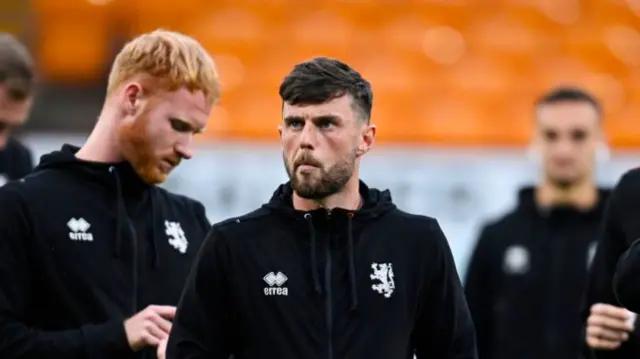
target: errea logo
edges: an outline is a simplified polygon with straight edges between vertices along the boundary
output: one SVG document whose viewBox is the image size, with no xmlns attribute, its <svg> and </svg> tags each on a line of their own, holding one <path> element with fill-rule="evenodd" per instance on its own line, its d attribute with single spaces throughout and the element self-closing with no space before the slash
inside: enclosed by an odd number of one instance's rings
<svg viewBox="0 0 640 359">
<path fill-rule="evenodd" d="M 273 273 L 275 272 L 270 272 L 262 278 L 267 284 L 269 286 L 264 288 L 264 294 L 267 296 L 288 296 L 288 287 L 282 287 L 288 280 L 287 276 L 281 272 Z"/>
<path fill-rule="evenodd" d="M 69 234 L 69 238 L 74 241 L 93 241 L 93 237 L 92 233 L 86 231 L 92 226 L 83 218 L 75 219 L 77 218 L 72 218 L 68 221 L 67 225 L 70 230 Z"/>
</svg>

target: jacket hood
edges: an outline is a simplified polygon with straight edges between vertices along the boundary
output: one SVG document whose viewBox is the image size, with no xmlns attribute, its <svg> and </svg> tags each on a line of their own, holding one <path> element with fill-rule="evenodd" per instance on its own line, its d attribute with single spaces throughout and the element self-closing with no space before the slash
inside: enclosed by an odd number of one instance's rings
<svg viewBox="0 0 640 359">
<path fill-rule="evenodd" d="M 375 218 L 382 215 L 391 210 L 395 209 L 396 207 L 392 200 L 391 195 L 389 190 L 380 191 L 374 188 L 369 188 L 363 181 L 359 181 L 359 191 L 363 201 L 362 207 L 358 210 L 353 212 L 338 208 L 332 211 L 350 212 L 359 219 L 368 219 Z M 274 192 L 269 202 L 262 206 L 266 208 L 282 214 L 297 217 L 303 217 L 307 214 L 324 210 L 317 210 L 309 212 L 301 211 L 294 209 L 292 200 L 293 190 L 290 181 L 279 186 Z"/>
<path fill-rule="evenodd" d="M 69 144 L 64 144 L 61 149 L 42 156 L 32 175 L 36 177 L 40 171 L 57 170 L 65 171 L 89 183 L 97 184 L 103 187 L 105 191 L 113 192 L 113 208 L 116 213 L 117 223 L 114 224 L 118 230 L 113 246 L 113 255 L 120 258 L 123 239 L 123 235 L 127 235 L 128 231 L 126 224 L 132 225 L 131 220 L 127 214 L 125 199 L 138 200 L 144 195 L 148 195 L 151 203 L 152 218 L 156 218 L 155 213 L 158 209 L 157 204 L 158 200 L 155 186 L 145 183 L 137 174 L 133 168 L 128 162 L 108 163 L 95 162 L 78 159 L 76 155 L 80 148 Z M 157 225 L 152 226 L 154 231 L 151 245 L 154 252 L 152 266 L 156 267 L 160 261 L 157 241 L 160 235 L 155 233 Z"/>
<path fill-rule="evenodd" d="M 109 186 L 113 186 L 119 180 L 120 190 L 126 193 L 133 191 L 140 191 L 151 187 L 142 180 L 128 162 L 124 161 L 116 163 L 107 163 L 95 162 L 78 159 L 76 155 L 80 148 L 69 144 L 64 144 L 61 149 L 42 156 L 39 163 L 34 170 L 34 172 L 42 171 L 52 169 L 57 169 L 71 172 L 75 175 Z"/>
<path fill-rule="evenodd" d="M 532 186 L 527 186 L 520 189 L 518 193 L 518 199 L 517 210 L 523 212 L 543 214 L 550 210 L 542 208 L 536 203 L 535 194 L 536 188 Z M 604 188 L 598 188 L 598 201 L 596 205 L 590 209 L 585 211 L 580 211 L 570 206 L 559 206 L 556 208 L 582 212 L 585 215 L 599 215 L 603 211 L 610 194 L 612 190 Z"/>
</svg>

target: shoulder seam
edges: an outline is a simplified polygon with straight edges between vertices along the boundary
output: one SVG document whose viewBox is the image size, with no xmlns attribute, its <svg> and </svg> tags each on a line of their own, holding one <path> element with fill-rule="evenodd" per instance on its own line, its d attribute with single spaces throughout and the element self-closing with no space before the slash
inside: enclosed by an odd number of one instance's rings
<svg viewBox="0 0 640 359">
<path fill-rule="evenodd" d="M 213 225 L 214 228 L 220 229 L 228 226 L 232 224 L 236 224 L 241 223 L 247 221 L 251 221 L 268 216 L 272 214 L 272 212 L 263 208 L 259 208 L 245 215 L 243 215 L 229 218 L 221 221 Z"/>
</svg>

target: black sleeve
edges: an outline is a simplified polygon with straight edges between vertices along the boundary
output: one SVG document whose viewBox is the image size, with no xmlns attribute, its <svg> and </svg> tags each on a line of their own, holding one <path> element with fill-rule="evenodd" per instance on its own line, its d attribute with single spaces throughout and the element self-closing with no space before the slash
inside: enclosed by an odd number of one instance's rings
<svg viewBox="0 0 640 359">
<path fill-rule="evenodd" d="M 589 282 L 585 297 L 585 303 L 582 316 L 585 323 L 590 313 L 590 308 L 593 304 L 602 303 L 618 306 L 622 306 L 615 296 L 612 284 L 618 260 L 627 248 L 626 235 L 619 221 L 620 215 L 626 211 L 623 207 L 625 202 L 630 200 L 628 187 L 629 180 L 628 176 L 623 176 L 609 198 L 602 223 L 597 249 L 591 266 Z M 593 350 L 593 355 L 599 359 L 618 359 L 627 358 L 635 352 L 640 349 L 640 343 L 636 335 L 631 335 L 629 340 L 616 350 Z M 584 344 L 586 346 L 586 336 Z"/>
<path fill-rule="evenodd" d="M 31 239 L 29 215 L 24 200 L 14 187 L 20 184 L 11 184 L 0 188 L 0 358 L 25 359 L 39 359 L 43 358 L 56 359 L 106 359 L 129 350 L 123 322 L 119 321 L 100 325 L 86 325 L 78 328 L 61 331 L 46 331 L 27 324 L 27 319 L 33 294 L 32 284 L 34 283 L 30 267 L 31 258 L 27 248 Z"/>
<path fill-rule="evenodd" d="M 468 309 L 463 290 L 448 242 L 438 223 L 434 221 L 431 233 L 437 249 L 432 252 L 436 255 L 427 273 L 428 281 L 425 285 L 423 295 L 424 301 L 421 313 L 417 321 L 412 340 L 415 346 L 417 359 L 429 359 L 433 358 L 446 359 L 477 359 L 475 332 L 472 319 Z"/>
<path fill-rule="evenodd" d="M 473 251 L 471 257 L 467 271 L 464 288 L 465 288 L 466 299 L 475 325 L 477 336 L 477 345 L 479 358 L 491 358 L 493 352 L 491 347 L 493 330 L 492 329 L 493 318 L 492 317 L 493 306 L 495 302 L 495 287 L 496 280 L 493 269 L 495 266 L 493 255 L 492 238 L 490 234 L 489 227 L 486 226 L 481 230 L 479 238 Z"/>
<path fill-rule="evenodd" d="M 227 268 L 228 250 L 226 244 L 217 227 L 213 226 L 199 252 L 186 283 L 173 323 L 167 347 L 166 359 L 227 359 L 233 352 L 231 318 L 231 305 L 229 299 Z"/>
<path fill-rule="evenodd" d="M 636 313 L 640 312 L 640 281 L 638 280 L 640 277 L 640 239 L 636 239 L 631 245 L 622 255 L 618 263 L 616 272 L 613 279 L 614 291 L 620 303 L 628 309 Z"/>
</svg>

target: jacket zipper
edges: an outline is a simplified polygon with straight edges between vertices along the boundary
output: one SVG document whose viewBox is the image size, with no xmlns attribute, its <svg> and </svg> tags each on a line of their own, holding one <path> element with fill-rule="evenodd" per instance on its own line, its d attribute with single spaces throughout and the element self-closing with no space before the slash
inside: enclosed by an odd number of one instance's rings
<svg viewBox="0 0 640 359">
<path fill-rule="evenodd" d="M 332 336 L 333 318 L 332 295 L 332 279 L 331 281 L 332 273 L 331 243 L 330 232 L 327 238 L 326 249 L 325 281 L 326 297 L 327 325 L 328 335 L 328 359 L 333 359 L 333 345 Z M 327 218 L 329 222 L 331 219 L 331 212 L 327 212 Z"/>
<path fill-rule="evenodd" d="M 138 245 L 137 234 L 131 220 L 129 218 L 128 222 L 132 237 L 133 258 L 132 259 L 132 279 L 133 283 L 132 296 L 132 310 L 133 314 L 138 313 Z"/>
</svg>

